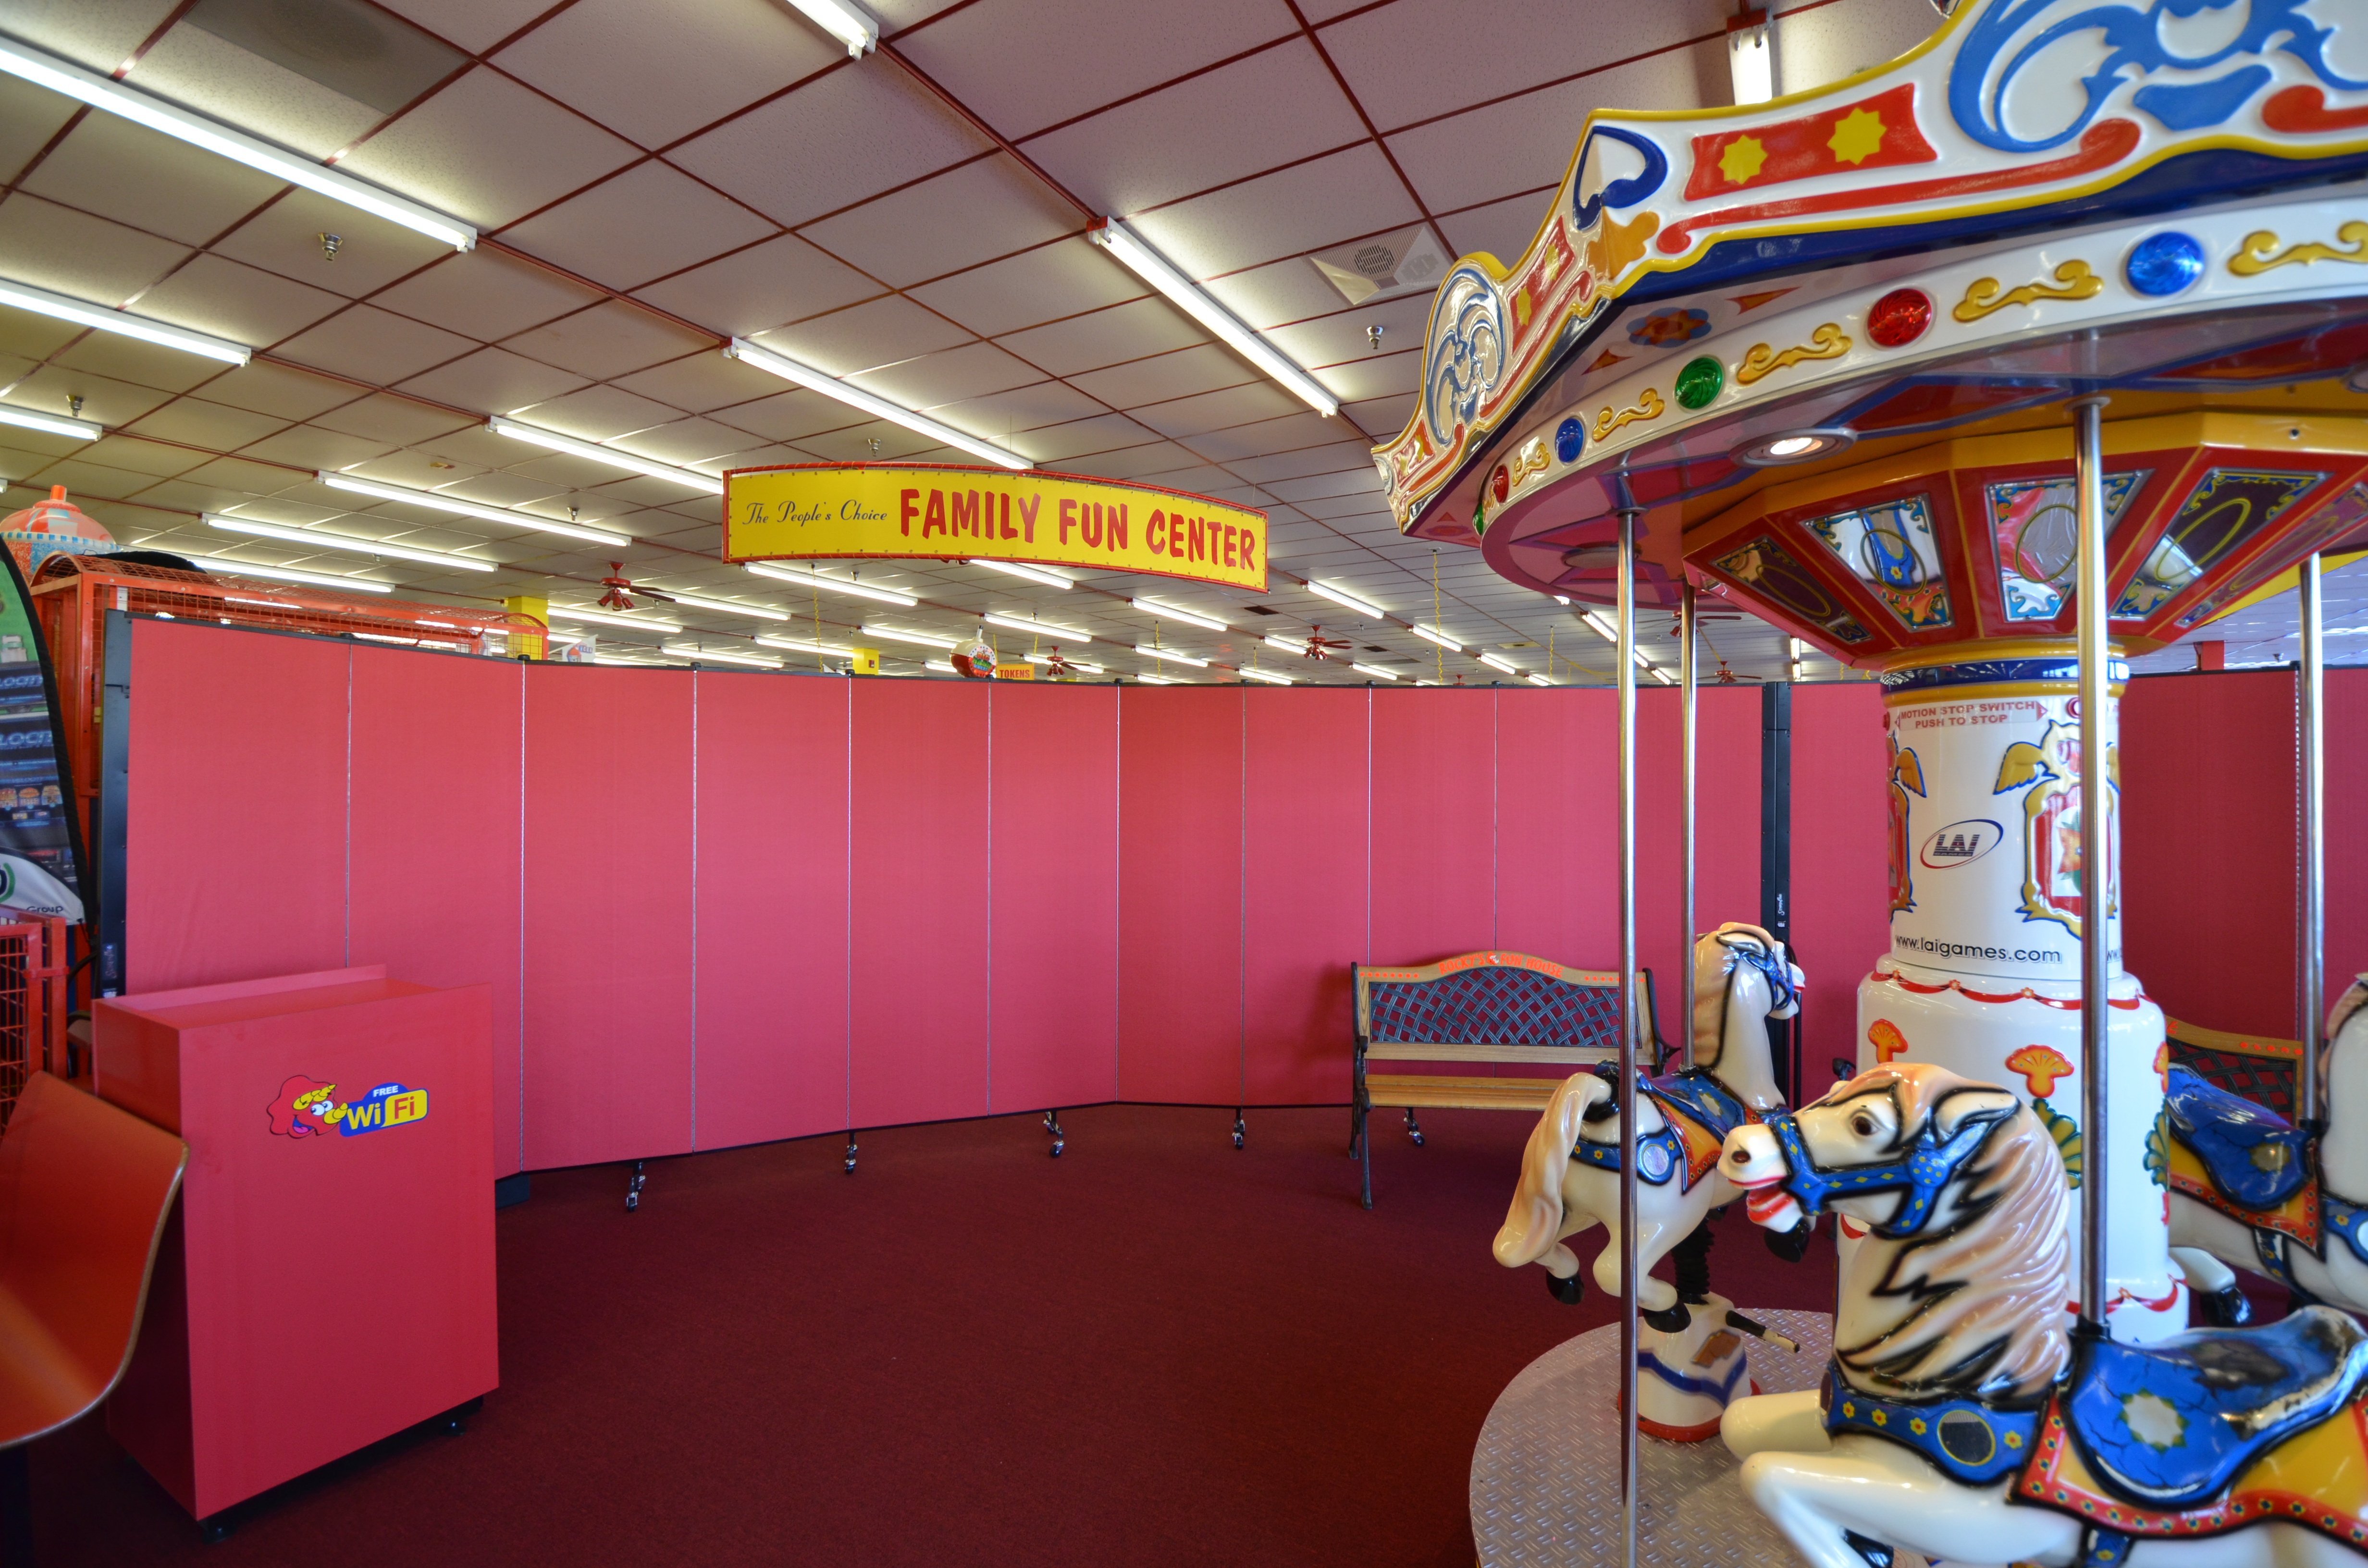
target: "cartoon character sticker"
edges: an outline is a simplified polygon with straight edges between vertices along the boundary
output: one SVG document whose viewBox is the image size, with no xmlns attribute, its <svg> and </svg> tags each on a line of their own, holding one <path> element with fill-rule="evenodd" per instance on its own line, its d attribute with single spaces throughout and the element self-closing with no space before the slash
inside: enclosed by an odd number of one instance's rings
<svg viewBox="0 0 2368 1568">
<path fill-rule="evenodd" d="M 1900 747 L 1896 731 L 1886 733 L 1891 750 L 1889 790 L 1888 858 L 1890 909 L 1895 914 L 1914 909 L 1913 866 L 1908 854 L 1911 811 L 1910 794 L 1923 799 L 1926 790 L 1919 758 L 1913 749 Z"/>
<path fill-rule="evenodd" d="M 290 1077 L 266 1108 L 271 1134 L 297 1139 L 324 1138 L 333 1127 L 341 1137 L 351 1137 L 424 1119 L 428 1110 L 428 1091 L 391 1082 L 375 1086 L 357 1101 L 340 1102 L 336 1098 L 336 1085 L 298 1074 Z"/>
<path fill-rule="evenodd" d="M 2080 933 L 2083 893 L 2087 870 L 2080 858 L 2080 746 L 2077 724 L 2052 721 L 2038 744 L 2014 742 L 2006 749 L 1993 793 L 2022 790 L 2024 842 L 2021 911 L 2027 920 L 2057 922 L 2077 937 Z M 2106 895 L 2109 910 L 2117 905 L 2114 867 L 2117 857 L 2117 821 L 2109 816 L 2106 838 Z M 2117 747 L 2107 747 L 2107 789 L 2118 793 Z"/>
</svg>

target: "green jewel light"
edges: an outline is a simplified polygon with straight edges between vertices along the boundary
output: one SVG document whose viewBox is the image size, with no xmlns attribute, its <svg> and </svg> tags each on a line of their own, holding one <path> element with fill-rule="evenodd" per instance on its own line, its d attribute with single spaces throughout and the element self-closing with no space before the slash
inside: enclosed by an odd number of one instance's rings
<svg viewBox="0 0 2368 1568">
<path fill-rule="evenodd" d="M 1676 381 L 1676 399 L 1685 409 L 1693 410 L 1704 407 L 1716 397 L 1724 386 L 1725 373 L 1722 364 L 1714 356 L 1702 356 L 1691 361 L 1679 371 Z"/>
</svg>

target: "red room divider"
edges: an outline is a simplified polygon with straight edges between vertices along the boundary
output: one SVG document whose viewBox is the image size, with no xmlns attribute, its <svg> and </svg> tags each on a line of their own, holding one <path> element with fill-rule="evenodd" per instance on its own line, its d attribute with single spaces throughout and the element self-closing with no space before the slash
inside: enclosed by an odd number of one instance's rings
<svg viewBox="0 0 2368 1568">
<path fill-rule="evenodd" d="M 1234 1106 L 1345 1100 L 1350 960 L 1399 964 L 1498 947 L 1598 969 L 1617 963 L 1614 699 L 1601 688 L 1389 689 L 983 685 L 506 663 L 147 619 L 135 623 L 126 850 L 128 992 L 374 961 L 437 985 L 489 982 L 496 990 L 501 1171 L 626 1159 L 867 1126 L 1123 1099 Z M 2139 680 L 2126 704 L 2129 962 L 2173 1012 L 2215 1027 L 2292 1033 L 2293 764 L 2290 676 L 2270 674 Z M 1883 730 L 1877 688 L 1849 682 L 1793 690 L 1793 934 L 1807 974 L 1804 1063 L 1814 1089 L 1832 1057 L 1854 1055 L 1854 984 L 1885 949 Z M 1714 687 L 1702 692 L 1699 920 L 1755 919 L 1759 906 L 1759 692 Z M 1640 693 L 1639 936 L 1668 1035 L 1679 1028 L 1677 694 Z M 2340 671 L 2330 686 L 2330 971 L 2368 960 L 2357 791 L 2368 676 Z"/>
</svg>

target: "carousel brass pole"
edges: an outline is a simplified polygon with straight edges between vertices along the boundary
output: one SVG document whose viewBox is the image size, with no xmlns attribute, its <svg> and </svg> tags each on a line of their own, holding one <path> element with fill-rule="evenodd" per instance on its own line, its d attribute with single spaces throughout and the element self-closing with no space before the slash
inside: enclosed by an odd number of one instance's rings
<svg viewBox="0 0 2368 1568">
<path fill-rule="evenodd" d="M 1681 586 L 1679 610 L 1681 716 L 1682 873 L 1680 955 L 1682 963 L 1681 1067 L 1689 1071 L 1694 1067 L 1695 976 L 1691 952 L 1696 935 L 1697 727 L 1697 606 L 1695 587 L 1689 581 Z"/>
<path fill-rule="evenodd" d="M 2322 1118 L 2319 1075 L 2320 1034 L 2325 1015 L 2324 742 L 2324 641 L 2319 554 L 2315 552 L 2301 564 L 2298 588 L 2301 640 L 2300 699 L 2302 904 L 2299 941 L 2301 966 L 2301 1035 L 2304 1050 L 2296 1082 L 2298 1119 L 2305 1129 L 2317 1130 Z"/>
<path fill-rule="evenodd" d="M 1621 1358 L 1621 1489 L 1623 1568 L 1635 1568 L 1639 1494 L 1637 1424 L 1638 1285 L 1636 1233 L 1638 1197 L 1634 1131 L 1637 1125 L 1637 1035 L 1643 1021 L 1637 1015 L 1637 950 L 1635 908 L 1636 839 L 1635 835 L 1636 715 L 1634 598 L 1635 529 L 1639 508 L 1621 508 L 1618 555 L 1617 630 L 1620 791 L 1619 817 L 1621 966 L 1619 1067 L 1616 1100 L 1624 1147 L 1620 1174 Z"/>
<path fill-rule="evenodd" d="M 2108 926 L 2111 899 L 2105 870 L 2108 773 L 2106 753 L 2110 650 L 2102 481 L 2101 412 L 2107 399 L 2099 395 L 2074 401 L 2078 633 L 2080 767 L 2082 1131 L 2081 1237 L 2078 1285 L 2081 1319 L 2101 1332 L 2109 1306 L 2105 1272 L 2108 1102 L 2109 971 Z"/>
</svg>

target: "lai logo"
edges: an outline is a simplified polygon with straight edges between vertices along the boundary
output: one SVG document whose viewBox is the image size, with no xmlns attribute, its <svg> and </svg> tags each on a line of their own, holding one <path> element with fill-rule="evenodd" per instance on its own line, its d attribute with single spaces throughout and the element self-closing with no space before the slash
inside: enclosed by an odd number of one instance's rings
<svg viewBox="0 0 2368 1568">
<path fill-rule="evenodd" d="M 1995 848 L 2004 836 L 2001 824 L 1986 819 L 1970 819 L 1943 826 L 1926 837 L 1918 853 L 1919 863 L 1930 869 L 1942 869 L 1971 863 Z"/>
<path fill-rule="evenodd" d="M 393 1082 L 379 1085 L 356 1100 L 341 1101 L 336 1097 L 337 1085 L 312 1080 L 301 1074 L 290 1077 L 267 1108 L 271 1134 L 300 1139 L 326 1137 L 333 1129 L 342 1137 L 358 1136 L 425 1119 L 428 1109 L 428 1091 Z"/>
</svg>

